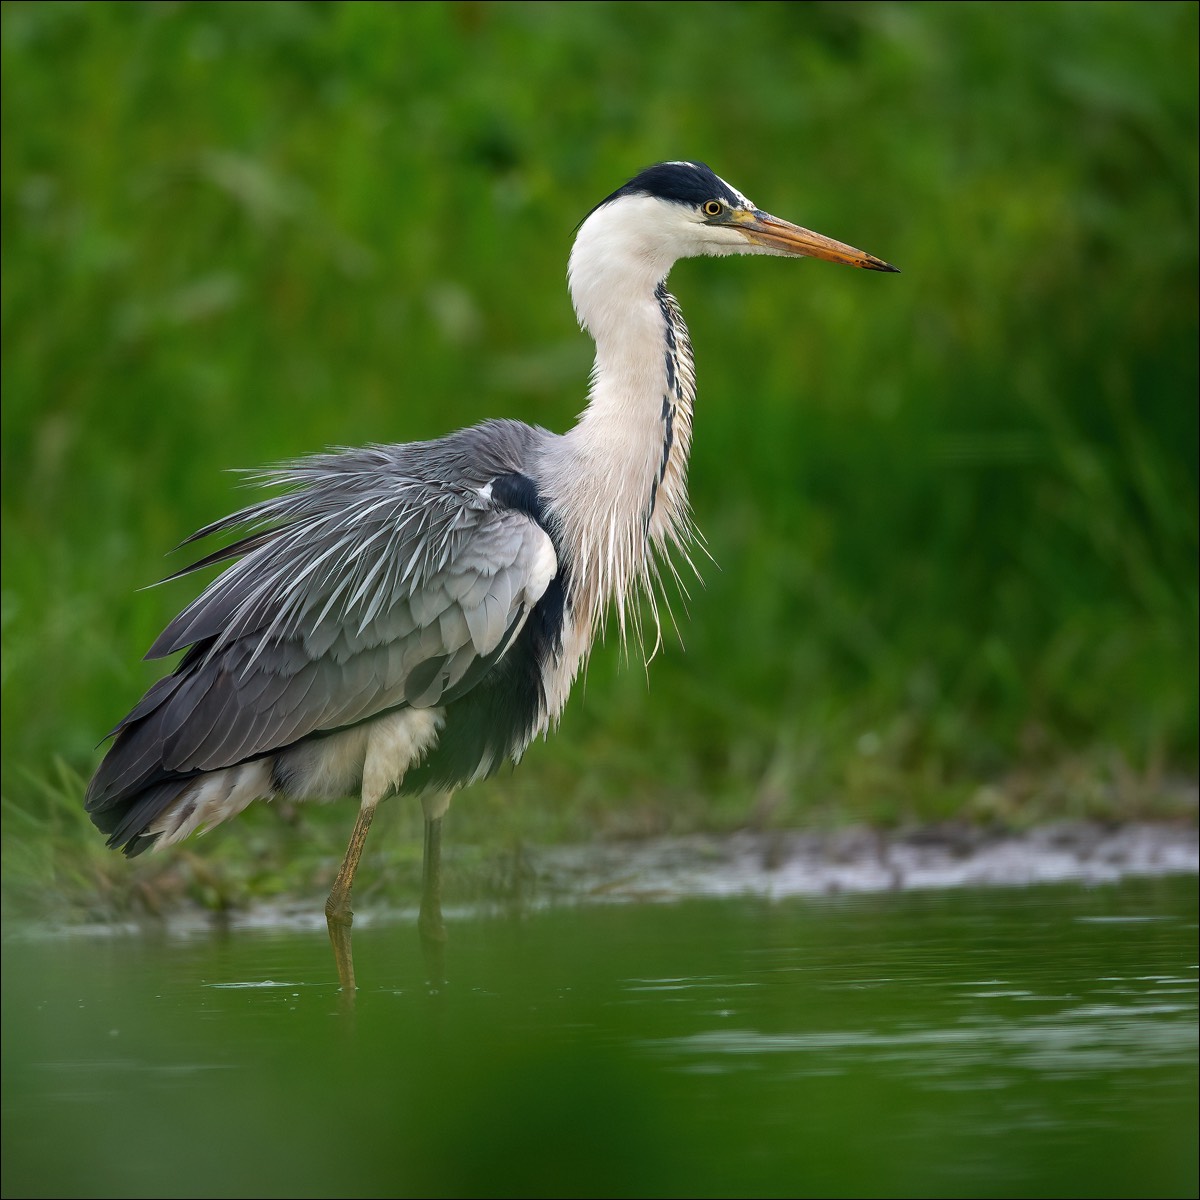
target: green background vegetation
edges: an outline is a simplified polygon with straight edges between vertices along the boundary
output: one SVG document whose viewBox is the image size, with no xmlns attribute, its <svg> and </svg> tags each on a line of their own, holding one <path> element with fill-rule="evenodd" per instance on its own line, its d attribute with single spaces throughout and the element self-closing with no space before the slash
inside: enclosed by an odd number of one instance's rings
<svg viewBox="0 0 1200 1200">
<path fill-rule="evenodd" d="M 700 391 L 691 482 L 695 509 L 715 561 L 679 616 L 686 654 L 673 639 L 647 672 L 600 648 L 555 737 L 455 806 L 451 842 L 615 835 L 759 825 L 1163 814 L 1184 809 L 1197 758 L 1197 6 L 1193 4 L 15 4 L 3 5 L 3 778 L 6 874 L 42 893 L 101 895 L 149 878 L 221 901 L 240 887 L 284 887 L 274 868 L 290 858 L 319 877 L 345 844 L 352 808 L 245 815 L 202 849 L 125 869 L 78 813 L 82 782 L 98 759 L 97 741 L 162 670 L 138 657 L 194 589 L 191 580 L 140 591 L 183 561 L 161 557 L 188 532 L 242 502 L 227 473 L 334 445 L 426 438 L 499 414 L 563 430 L 583 404 L 591 346 L 573 322 L 563 280 L 573 228 L 592 205 L 646 163 L 700 157 L 766 208 L 897 263 L 894 278 L 781 259 L 684 262 L 671 278 L 696 342 Z M 420 852 L 414 806 L 397 804 L 372 849 L 410 866 Z"/>
</svg>

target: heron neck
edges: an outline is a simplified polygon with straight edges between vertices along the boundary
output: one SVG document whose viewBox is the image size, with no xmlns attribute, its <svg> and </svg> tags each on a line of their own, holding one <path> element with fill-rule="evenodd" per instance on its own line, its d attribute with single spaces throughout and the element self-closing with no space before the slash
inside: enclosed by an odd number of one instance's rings
<svg viewBox="0 0 1200 1200">
<path fill-rule="evenodd" d="M 555 482 L 555 511 L 571 554 L 571 598 L 577 621 L 591 629 L 603 624 L 610 602 L 614 602 L 622 640 L 631 625 L 640 636 L 638 607 L 626 607 L 639 589 L 648 594 L 655 625 L 658 621 L 655 592 L 660 566 L 673 546 L 681 548 L 685 560 L 693 532 L 686 487 L 695 387 L 690 340 L 677 304 L 665 289 L 665 267 L 660 273 L 643 259 L 624 273 L 610 256 L 590 277 L 581 277 L 578 257 L 572 257 L 572 291 L 581 322 L 596 340 L 596 356 L 587 408 L 560 442 L 562 452 Z"/>
</svg>

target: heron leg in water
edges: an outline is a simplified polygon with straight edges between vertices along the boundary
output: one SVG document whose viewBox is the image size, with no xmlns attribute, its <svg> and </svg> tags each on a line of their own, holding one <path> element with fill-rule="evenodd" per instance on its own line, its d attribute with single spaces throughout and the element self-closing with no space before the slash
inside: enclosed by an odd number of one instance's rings
<svg viewBox="0 0 1200 1200">
<path fill-rule="evenodd" d="M 350 904 L 353 881 L 379 797 L 364 795 L 347 850 L 326 902 L 325 911 L 340 984 L 344 993 L 353 993 L 355 989 L 351 930 L 353 914 Z M 441 909 L 441 879 L 440 860 L 442 819 L 449 806 L 450 794 L 442 793 L 422 798 L 425 821 L 422 892 L 418 926 L 423 942 L 429 946 L 439 946 L 445 942 L 446 934 Z"/>
<path fill-rule="evenodd" d="M 441 908 L 441 834 L 442 820 L 450 804 L 450 793 L 439 793 L 421 798 L 425 817 L 422 892 L 418 926 L 422 939 L 427 943 L 442 943 L 447 939 Z"/>
<path fill-rule="evenodd" d="M 350 901 L 353 881 L 379 798 L 364 796 L 347 850 L 326 902 L 325 913 L 340 983 L 344 992 L 354 993 L 355 985 L 351 943 L 351 928 L 353 917 Z"/>
</svg>

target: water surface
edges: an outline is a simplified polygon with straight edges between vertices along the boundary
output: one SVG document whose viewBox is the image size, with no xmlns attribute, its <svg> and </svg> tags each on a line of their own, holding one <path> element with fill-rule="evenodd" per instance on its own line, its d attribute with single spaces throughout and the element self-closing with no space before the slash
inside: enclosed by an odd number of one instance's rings
<svg viewBox="0 0 1200 1200">
<path fill-rule="evenodd" d="M 1179 876 L 1104 885 L 587 906 L 453 921 L 444 982 L 431 986 L 413 927 L 382 922 L 356 929 L 357 1006 L 350 1016 L 340 1006 L 328 944 L 320 929 L 41 937 L 9 929 L 4 945 L 4 1195 L 599 1195 L 1195 1195 L 1197 1190 L 1197 878 Z"/>
</svg>

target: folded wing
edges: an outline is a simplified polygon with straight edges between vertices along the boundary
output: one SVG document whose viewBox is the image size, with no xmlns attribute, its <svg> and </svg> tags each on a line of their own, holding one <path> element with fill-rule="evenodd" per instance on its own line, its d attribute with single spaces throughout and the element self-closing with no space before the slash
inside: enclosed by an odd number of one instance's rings
<svg viewBox="0 0 1200 1200">
<path fill-rule="evenodd" d="M 395 456 L 421 447 L 378 448 L 305 460 L 271 477 L 293 487 L 195 535 L 251 527 L 241 541 L 200 561 L 201 566 L 232 557 L 237 559 L 163 631 L 146 657 L 188 651 L 174 674 L 156 683 L 114 731 L 115 741 L 89 787 L 86 806 L 104 829 L 104 813 L 163 783 L 252 760 L 316 734 L 338 730 L 400 707 L 428 708 L 450 703 L 475 686 L 504 654 L 559 569 L 553 543 L 533 514 L 495 502 L 487 475 L 494 467 L 457 471 L 455 480 L 423 476 Z"/>
</svg>

